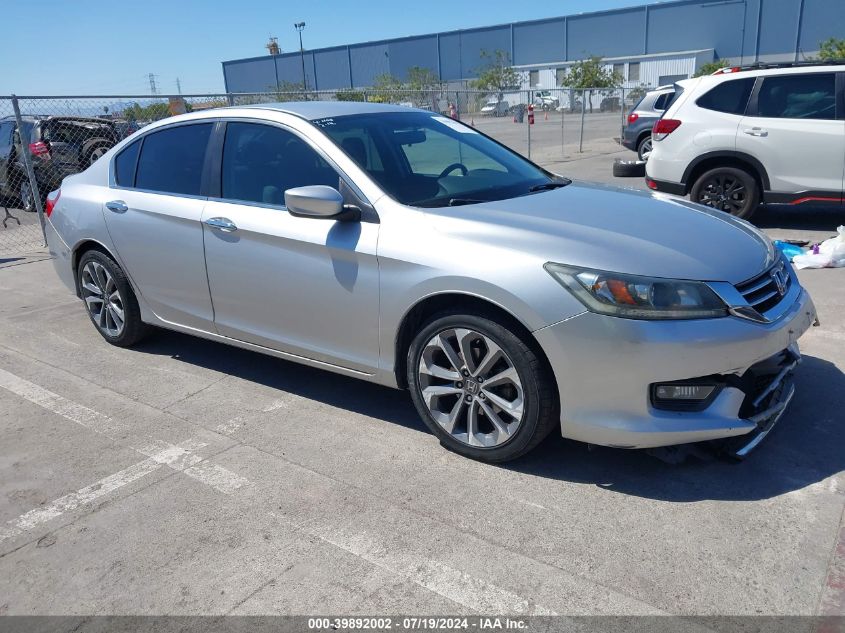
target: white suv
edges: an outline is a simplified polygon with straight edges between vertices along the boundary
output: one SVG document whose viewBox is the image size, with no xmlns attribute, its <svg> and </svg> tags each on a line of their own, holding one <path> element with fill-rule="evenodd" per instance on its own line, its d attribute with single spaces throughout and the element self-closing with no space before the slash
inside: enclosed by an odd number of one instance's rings
<svg viewBox="0 0 845 633">
<path fill-rule="evenodd" d="M 675 98 L 652 131 L 653 149 L 646 167 L 646 182 L 651 189 L 679 195 L 689 194 L 692 200 L 744 218 L 750 217 L 760 203 L 802 204 L 807 202 L 841 205 L 843 200 L 843 174 L 845 167 L 845 65 L 819 63 L 726 68 L 713 75 L 677 82 Z"/>
</svg>

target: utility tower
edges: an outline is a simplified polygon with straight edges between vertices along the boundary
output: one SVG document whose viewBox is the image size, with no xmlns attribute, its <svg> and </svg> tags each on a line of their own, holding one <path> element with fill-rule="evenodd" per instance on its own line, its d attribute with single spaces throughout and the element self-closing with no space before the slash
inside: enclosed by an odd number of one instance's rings
<svg viewBox="0 0 845 633">
<path fill-rule="evenodd" d="M 176 80 L 177 94 L 181 95 L 183 93 L 182 92 L 180 80 L 177 76 Z"/>
<path fill-rule="evenodd" d="M 149 79 L 151 94 L 154 95 L 158 94 L 156 83 L 156 75 L 152 73 L 149 73 L 148 77 Z"/>
</svg>

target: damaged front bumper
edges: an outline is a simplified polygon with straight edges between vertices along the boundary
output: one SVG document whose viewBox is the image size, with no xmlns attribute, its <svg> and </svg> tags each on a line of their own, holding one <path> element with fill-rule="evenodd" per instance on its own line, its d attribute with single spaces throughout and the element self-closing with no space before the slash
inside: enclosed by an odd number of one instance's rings
<svg viewBox="0 0 845 633">
<path fill-rule="evenodd" d="M 790 377 L 798 361 L 797 340 L 816 320 L 816 310 L 808 293 L 803 288 L 775 322 L 759 323 L 736 317 L 680 321 L 643 321 L 586 313 L 533 332 L 550 361 L 559 388 L 562 436 L 592 444 L 624 448 L 651 448 L 729 439 L 732 452 L 741 458 L 758 445 L 782 416 L 794 393 Z M 723 383 L 713 398 L 700 410 L 667 410 L 654 405 L 651 394 L 654 384 L 700 380 L 704 377 Z"/>
</svg>

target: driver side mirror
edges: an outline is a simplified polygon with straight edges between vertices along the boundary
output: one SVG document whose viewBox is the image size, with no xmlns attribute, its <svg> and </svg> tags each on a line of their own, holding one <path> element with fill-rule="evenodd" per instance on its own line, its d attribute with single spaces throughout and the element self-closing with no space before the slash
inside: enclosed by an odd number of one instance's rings
<svg viewBox="0 0 845 633">
<path fill-rule="evenodd" d="M 345 208 L 343 196 L 335 188 L 324 185 L 313 185 L 287 189 L 284 194 L 285 206 L 292 216 L 318 219 L 351 220 L 360 220 L 360 210 Z"/>
</svg>

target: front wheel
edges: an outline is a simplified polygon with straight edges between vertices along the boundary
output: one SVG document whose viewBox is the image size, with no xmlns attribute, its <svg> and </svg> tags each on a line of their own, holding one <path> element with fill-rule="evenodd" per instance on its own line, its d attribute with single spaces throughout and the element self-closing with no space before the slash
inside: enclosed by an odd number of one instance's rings
<svg viewBox="0 0 845 633">
<path fill-rule="evenodd" d="M 690 195 L 691 200 L 744 219 L 750 218 L 758 206 L 760 199 L 760 189 L 754 177 L 742 169 L 731 167 L 718 167 L 702 174 L 694 183 Z"/>
<path fill-rule="evenodd" d="M 556 399 L 548 370 L 530 347 L 501 323 L 481 315 L 441 314 L 427 323 L 414 338 L 408 353 L 408 382 L 415 407 L 426 424 L 445 447 L 471 458 L 491 462 L 502 462 L 514 459 L 533 449 L 558 423 Z"/>
<path fill-rule="evenodd" d="M 37 209 L 34 195 L 28 178 L 25 175 L 21 180 L 19 191 L 19 196 L 22 209 L 27 212 L 35 212 Z"/>
</svg>

